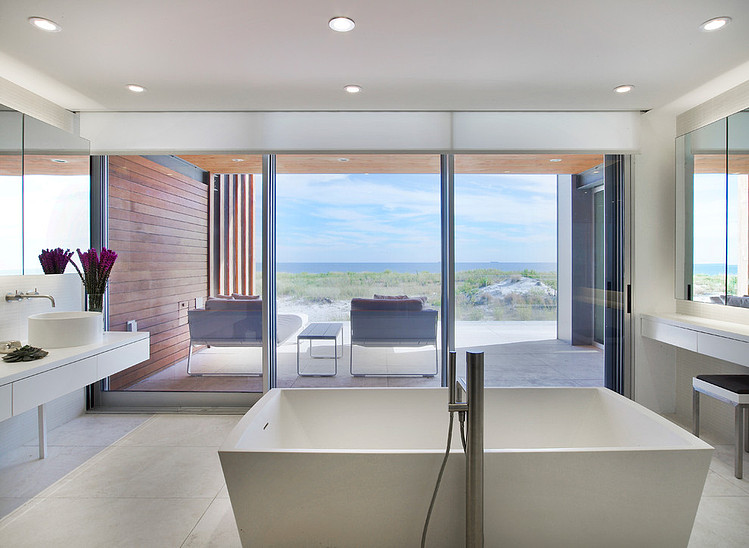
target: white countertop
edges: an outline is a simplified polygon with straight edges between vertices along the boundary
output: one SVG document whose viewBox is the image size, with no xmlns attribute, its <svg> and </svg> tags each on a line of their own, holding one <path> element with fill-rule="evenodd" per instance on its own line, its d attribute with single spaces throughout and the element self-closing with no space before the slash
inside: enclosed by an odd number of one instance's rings
<svg viewBox="0 0 749 548">
<path fill-rule="evenodd" d="M 49 354 L 44 358 L 27 362 L 18 362 L 8 363 L 0 360 L 0 386 L 65 365 L 92 356 L 145 339 L 149 338 L 149 332 L 105 332 L 101 343 L 81 346 L 52 349 L 48 350 Z"/>
<path fill-rule="evenodd" d="M 684 328 L 742 341 L 749 342 L 749 325 L 726 321 L 717 320 L 681 314 L 674 314 L 652 315 L 643 314 L 642 317 L 655 321 L 658 321 Z"/>
</svg>

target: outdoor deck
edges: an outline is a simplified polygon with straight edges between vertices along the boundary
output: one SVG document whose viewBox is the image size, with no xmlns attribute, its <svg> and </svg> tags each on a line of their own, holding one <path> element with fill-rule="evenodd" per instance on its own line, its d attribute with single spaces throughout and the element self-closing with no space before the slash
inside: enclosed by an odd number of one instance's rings
<svg viewBox="0 0 749 548">
<path fill-rule="evenodd" d="M 603 382 L 603 351 L 595 346 L 572 346 L 556 339 L 556 322 L 550 321 L 456 322 L 456 347 L 458 351 L 458 375 L 465 368 L 465 350 L 485 352 L 485 385 L 490 386 L 601 386 Z M 278 348 L 278 387 L 362 387 L 385 386 L 439 386 L 440 378 L 382 376 L 352 377 L 349 371 L 350 341 L 349 324 L 344 322 L 344 343 L 336 377 L 306 377 L 296 375 L 296 336 L 292 337 Z M 191 377 L 186 374 L 186 359 L 170 366 L 128 388 L 134 391 L 223 391 L 262 392 L 262 377 L 235 376 Z M 385 375 L 411 373 L 433 369 L 435 357 L 434 347 L 410 348 L 366 348 L 354 346 L 354 358 L 357 371 L 364 369 Z M 261 373 L 261 348 L 222 348 L 214 347 L 200 350 L 193 355 L 191 369 L 195 372 L 232 372 Z M 301 373 L 332 373 L 333 360 L 313 360 L 306 354 L 307 342 L 301 342 Z M 316 343 L 315 353 L 326 350 Z"/>
</svg>

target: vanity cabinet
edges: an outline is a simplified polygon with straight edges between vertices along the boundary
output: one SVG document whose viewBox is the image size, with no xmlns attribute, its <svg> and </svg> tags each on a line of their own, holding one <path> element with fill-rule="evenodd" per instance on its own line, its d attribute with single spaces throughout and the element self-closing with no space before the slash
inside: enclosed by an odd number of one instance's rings
<svg viewBox="0 0 749 548">
<path fill-rule="evenodd" d="M 12 416 L 12 384 L 7 384 L 0 386 L 0 421 L 8 419 Z"/>
<path fill-rule="evenodd" d="M 46 450 L 46 429 L 44 415 L 44 404 L 64 395 L 89 385 L 148 359 L 150 355 L 150 335 L 146 332 L 105 332 L 101 343 L 83 346 L 51 349 L 45 358 L 30 362 L 0 363 L 0 420 L 6 420 L 36 407 L 39 413 L 40 447 L 40 457 L 44 457 Z"/>
<path fill-rule="evenodd" d="M 641 332 L 642 336 L 697 353 L 741 365 L 749 368 L 749 327 L 728 322 L 684 315 L 674 314 L 675 315 L 655 316 L 643 315 L 641 319 Z"/>
</svg>

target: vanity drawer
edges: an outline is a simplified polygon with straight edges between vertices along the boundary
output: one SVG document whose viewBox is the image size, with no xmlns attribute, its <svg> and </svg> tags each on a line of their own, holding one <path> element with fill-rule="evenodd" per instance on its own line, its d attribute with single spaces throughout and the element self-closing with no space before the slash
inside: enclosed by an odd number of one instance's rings
<svg viewBox="0 0 749 548">
<path fill-rule="evenodd" d="M 643 318 L 641 327 L 643 336 L 695 352 L 697 351 L 697 332 L 695 331 Z"/>
<path fill-rule="evenodd" d="M 13 415 L 16 415 L 50 401 L 96 381 L 97 367 L 97 356 L 81 360 L 35 375 L 22 379 L 13 383 Z"/>
<path fill-rule="evenodd" d="M 12 415 L 12 384 L 7 384 L 0 386 L 0 421 L 10 418 Z"/>
<path fill-rule="evenodd" d="M 97 375 L 97 379 L 102 379 L 121 371 L 148 359 L 150 355 L 150 343 L 149 339 L 144 339 L 134 343 L 102 353 L 98 356 Z"/>
<path fill-rule="evenodd" d="M 749 343 L 725 337 L 704 333 L 698 333 L 698 353 L 731 362 L 745 366 L 749 366 Z"/>
</svg>

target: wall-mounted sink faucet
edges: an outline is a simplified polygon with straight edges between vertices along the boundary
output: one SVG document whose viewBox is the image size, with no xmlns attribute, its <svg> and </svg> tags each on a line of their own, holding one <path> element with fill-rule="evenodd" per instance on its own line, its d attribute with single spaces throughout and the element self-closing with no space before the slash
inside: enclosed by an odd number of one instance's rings
<svg viewBox="0 0 749 548">
<path fill-rule="evenodd" d="M 38 298 L 44 298 L 49 299 L 53 307 L 55 307 L 55 302 L 54 298 L 50 295 L 40 294 L 36 288 L 35 288 L 33 292 L 30 291 L 26 292 L 19 292 L 17 289 L 15 293 L 7 293 L 5 297 L 6 302 L 19 301 L 23 299 Z"/>
</svg>

